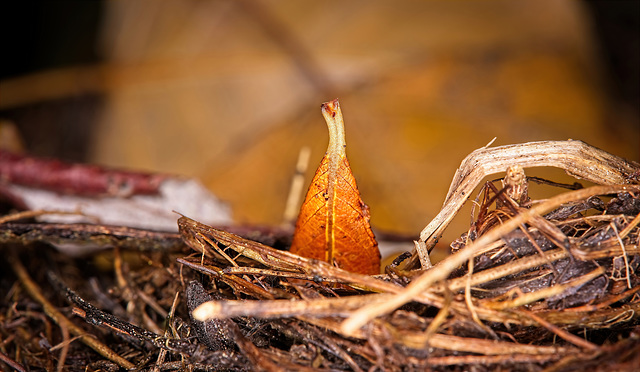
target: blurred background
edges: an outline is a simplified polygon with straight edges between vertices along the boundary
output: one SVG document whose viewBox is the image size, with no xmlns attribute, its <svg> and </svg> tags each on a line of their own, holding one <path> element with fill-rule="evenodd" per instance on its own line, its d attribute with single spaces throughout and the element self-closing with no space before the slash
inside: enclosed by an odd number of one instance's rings
<svg viewBox="0 0 640 372">
<path fill-rule="evenodd" d="M 579 139 L 630 160 L 640 161 L 639 1 L 492 0 L 488 1 L 320 1 L 316 2 L 251 0 L 175 1 L 13 1 L 0 4 L 1 33 L 0 108 L 2 146 L 31 154 L 155 172 L 167 172 L 199 178 L 213 193 L 229 203 L 236 223 L 280 225 L 300 149 L 307 145 L 311 150 L 305 189 L 327 146 L 328 136 L 319 105 L 338 96 L 345 117 L 349 158 L 365 203 L 370 205 L 374 228 L 416 236 L 440 209 L 455 170 L 466 155 L 497 137 L 494 146 L 541 140 Z M 528 175 L 555 177 L 563 174 L 532 169 Z M 458 235 L 468 228 L 468 214 L 459 221 Z"/>
</svg>

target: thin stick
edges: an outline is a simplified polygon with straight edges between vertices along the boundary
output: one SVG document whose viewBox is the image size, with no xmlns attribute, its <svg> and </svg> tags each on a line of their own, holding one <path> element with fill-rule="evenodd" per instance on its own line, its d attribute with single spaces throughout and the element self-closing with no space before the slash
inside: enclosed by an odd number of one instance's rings
<svg viewBox="0 0 640 372">
<path fill-rule="evenodd" d="M 590 350 L 594 351 L 600 349 L 600 347 L 590 342 L 565 331 L 542 318 L 531 312 L 524 310 L 520 310 L 521 313 L 529 317 L 537 322 L 544 327 L 548 329 L 560 337 L 573 344 L 580 347 Z"/>
<path fill-rule="evenodd" d="M 493 300 L 485 301 L 483 305 L 490 308 L 500 310 L 521 306 L 562 293 L 569 288 L 574 287 L 578 287 L 598 277 L 604 273 L 604 268 L 600 267 L 591 272 L 569 282 L 552 286 L 524 294 L 512 300 L 502 301 L 498 302 Z"/>
<path fill-rule="evenodd" d="M 531 268 L 543 265 L 549 260 L 553 262 L 564 258 L 568 256 L 568 252 L 561 248 L 545 251 L 547 257 L 542 257 L 538 255 L 532 255 L 521 258 L 517 260 L 506 263 L 502 265 L 474 273 L 469 277 L 466 276 L 450 280 L 449 287 L 454 291 L 464 288 L 468 282 L 469 287 L 484 283 L 510 275 L 518 273 Z M 437 290 L 441 290 L 437 284 L 433 289 Z"/>
<path fill-rule="evenodd" d="M 88 216 L 83 213 L 78 211 L 67 211 L 45 210 L 28 210 L 7 215 L 0 217 L 0 224 L 13 221 L 30 218 L 36 217 L 44 215 L 77 215 Z"/>
<path fill-rule="evenodd" d="M 640 222 L 640 214 L 637 214 L 632 220 L 620 233 L 618 236 L 619 239 L 623 239 L 629 234 L 631 230 L 637 226 Z"/>
<path fill-rule="evenodd" d="M 433 266 L 430 259 L 429 252 L 424 241 L 420 240 L 416 240 L 418 241 L 414 241 L 415 251 L 417 252 L 421 265 L 422 270 L 431 269 Z"/>
<path fill-rule="evenodd" d="M 484 328 L 485 326 L 479 318 L 472 300 L 471 293 L 471 279 L 473 274 L 474 268 L 474 260 L 468 260 L 468 273 L 462 278 L 466 279 L 465 281 L 465 290 L 464 294 L 465 302 L 473 320 L 479 325 Z M 445 290 L 452 290 L 445 286 Z"/>
<path fill-rule="evenodd" d="M 196 320 L 203 321 L 216 318 L 219 319 L 248 316 L 264 318 L 285 317 L 307 314 L 312 314 L 315 316 L 347 316 L 352 311 L 368 303 L 372 298 L 387 297 L 391 295 L 373 294 L 368 295 L 352 296 L 329 298 L 322 298 L 311 300 L 299 300 L 295 301 L 287 300 L 256 301 L 242 300 L 228 300 L 212 301 L 206 302 L 197 307 L 193 312 L 193 316 Z"/>
<path fill-rule="evenodd" d="M 533 355 L 521 354 L 514 354 L 510 355 L 472 355 L 454 356 L 432 357 L 428 358 L 428 366 L 443 366 L 450 367 L 454 365 L 464 365 L 483 366 L 500 364 L 504 364 L 512 368 L 513 364 L 516 363 L 526 364 L 537 363 L 541 364 L 556 360 L 560 358 L 560 355 L 554 354 Z"/>
<path fill-rule="evenodd" d="M 57 372 L 62 372 L 64 369 L 64 365 L 68 354 L 70 341 L 69 332 L 67 328 L 64 323 L 59 324 L 63 338 L 63 345 L 58 358 Z"/>
<path fill-rule="evenodd" d="M 25 367 L 20 364 L 9 357 L 1 351 L 0 352 L 0 361 L 4 362 L 5 363 L 10 367 L 14 369 L 19 372 L 26 372 L 26 371 Z"/>
<path fill-rule="evenodd" d="M 585 305 L 578 307 L 569 308 L 562 310 L 565 312 L 592 312 L 597 310 L 602 309 L 614 303 L 622 300 L 640 291 L 640 286 L 636 286 L 636 287 L 630 290 L 624 292 L 618 295 L 607 298 L 607 300 L 596 304 L 591 304 Z"/>
<path fill-rule="evenodd" d="M 196 236 L 201 238 L 206 241 L 209 245 L 215 249 L 218 254 L 219 254 L 233 266 L 238 267 L 239 265 L 221 249 L 220 248 L 217 244 L 201 233 L 197 233 L 197 235 Z"/>
<path fill-rule="evenodd" d="M 162 364 L 163 364 L 166 357 L 167 351 L 166 349 L 160 349 L 159 355 L 153 368 L 153 372 L 159 372 Z M 171 319 L 174 317 L 175 311 L 178 301 L 179 296 L 179 292 L 176 292 L 172 305 L 171 309 L 167 315 L 168 316 L 168 320 L 167 324 L 170 324 Z M 166 328 L 164 334 L 165 338 L 169 336 L 169 327 Z"/>
<path fill-rule="evenodd" d="M 132 249 L 140 251 L 175 251 L 184 245 L 178 234 L 154 231 L 118 226 L 83 224 L 68 224 L 48 223 L 44 224 L 32 223 L 7 223 L 0 225 L 0 244 L 13 243 L 24 245 L 34 242 L 47 242 L 55 245 L 76 244 L 82 244 L 86 247 L 83 252 L 88 253 L 102 250 L 107 247 L 119 246 L 124 249 Z"/>
<path fill-rule="evenodd" d="M 304 189 L 304 182 L 305 174 L 308 168 L 311 151 L 310 147 L 305 146 L 300 149 L 294 175 L 292 177 L 290 189 L 285 206 L 283 217 L 284 225 L 288 226 L 292 226 L 294 225 L 300 209 L 300 201 L 303 195 Z"/>
<path fill-rule="evenodd" d="M 630 290 L 632 288 L 630 274 L 628 258 L 627 253 L 625 249 L 625 246 L 620 235 L 619 236 L 617 228 L 614 222 L 609 223 L 612 227 L 615 233 L 623 253 L 623 257 L 625 265 L 625 270 L 627 285 Z"/>
<path fill-rule="evenodd" d="M 223 274 L 234 275 L 246 275 L 244 274 L 263 276 L 271 276 L 281 278 L 287 278 L 302 279 L 310 281 L 314 281 L 315 280 L 314 276 L 301 273 L 285 271 L 280 271 L 260 268 L 243 266 L 241 267 L 225 267 L 222 271 Z M 340 282 L 336 279 L 330 278 L 322 278 L 323 282 L 333 283 Z"/>
<path fill-rule="evenodd" d="M 449 313 L 451 304 L 453 297 L 453 293 L 447 288 L 446 283 L 444 284 L 445 290 L 445 301 L 442 307 L 432 321 L 427 328 L 425 332 L 425 339 L 428 340 L 436 333 L 439 327 L 446 319 Z"/>
</svg>

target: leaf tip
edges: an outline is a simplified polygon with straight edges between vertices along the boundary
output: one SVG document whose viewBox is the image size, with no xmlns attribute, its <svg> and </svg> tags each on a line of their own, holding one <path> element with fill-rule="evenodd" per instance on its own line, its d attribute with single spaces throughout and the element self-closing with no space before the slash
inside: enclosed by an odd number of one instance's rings
<svg viewBox="0 0 640 372">
<path fill-rule="evenodd" d="M 321 106 L 323 114 L 328 115 L 332 117 L 335 117 L 338 113 L 340 111 L 340 107 L 338 99 L 337 98 L 333 100 L 328 102 L 323 103 Z"/>
</svg>

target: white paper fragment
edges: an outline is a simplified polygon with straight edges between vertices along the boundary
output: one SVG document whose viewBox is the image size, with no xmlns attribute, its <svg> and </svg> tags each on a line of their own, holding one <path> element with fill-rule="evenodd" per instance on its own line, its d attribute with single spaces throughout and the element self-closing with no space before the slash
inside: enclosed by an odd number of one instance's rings
<svg viewBox="0 0 640 372">
<path fill-rule="evenodd" d="M 174 211 L 206 224 L 213 225 L 224 225 L 232 222 L 230 209 L 228 205 L 218 199 L 196 179 L 167 178 L 159 187 L 159 195 L 135 195 L 127 198 L 109 197 L 90 197 L 59 194 L 55 192 L 16 185 L 7 186 L 11 192 L 25 204 L 30 210 L 42 210 L 80 212 L 87 216 L 77 215 L 45 215 L 37 218 L 41 221 L 53 223 L 95 223 L 173 232 L 178 231 L 177 222 L 178 216 Z"/>
</svg>

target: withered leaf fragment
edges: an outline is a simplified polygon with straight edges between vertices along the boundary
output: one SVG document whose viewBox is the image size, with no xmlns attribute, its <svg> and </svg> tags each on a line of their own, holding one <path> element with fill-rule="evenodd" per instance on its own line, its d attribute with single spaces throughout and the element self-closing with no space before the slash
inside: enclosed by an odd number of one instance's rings
<svg viewBox="0 0 640 372">
<path fill-rule="evenodd" d="M 369 209 L 362 201 L 347 159 L 343 117 L 337 99 L 322 105 L 322 112 L 329 129 L 329 143 L 327 151 L 320 164 L 311 183 L 297 221 L 291 248 L 291 252 L 305 257 L 326 261 L 348 271 L 369 275 L 378 274 L 380 270 L 380 252 L 369 222 Z"/>
</svg>

